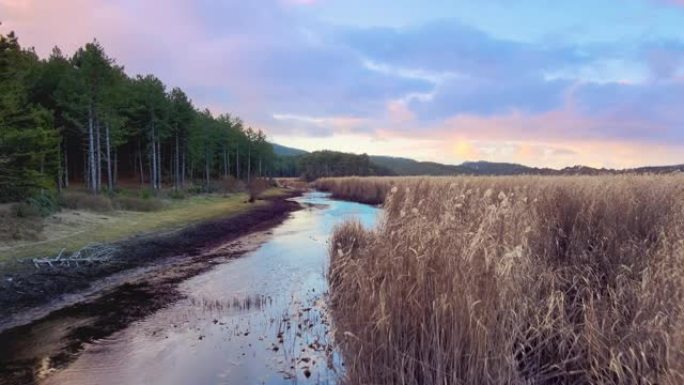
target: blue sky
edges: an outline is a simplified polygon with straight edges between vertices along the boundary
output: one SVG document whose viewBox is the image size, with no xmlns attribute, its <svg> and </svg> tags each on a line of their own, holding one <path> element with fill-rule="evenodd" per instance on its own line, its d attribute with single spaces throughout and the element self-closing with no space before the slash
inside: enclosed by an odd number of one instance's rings
<svg viewBox="0 0 684 385">
<path fill-rule="evenodd" d="M 539 166 L 562 167 L 577 164 L 612 167 L 684 163 L 684 1 L 680 0 L 549 1 L 533 0 L 430 1 L 382 0 L 147 1 L 73 0 L 50 2 L 35 0 L 0 0 L 1 30 L 16 30 L 24 45 L 33 46 L 44 55 L 56 44 L 68 52 L 96 37 L 129 73 L 154 73 L 170 86 L 183 86 L 198 106 L 208 106 L 214 113 L 231 112 L 264 131 L 276 142 L 309 150 L 326 149 L 410 157 L 452 163 L 470 160 L 510 161 Z"/>
</svg>

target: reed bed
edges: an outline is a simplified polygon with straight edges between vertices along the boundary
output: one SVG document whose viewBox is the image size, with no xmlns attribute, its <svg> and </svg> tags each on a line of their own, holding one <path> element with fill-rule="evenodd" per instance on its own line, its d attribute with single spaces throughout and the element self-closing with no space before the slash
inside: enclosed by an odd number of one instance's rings
<svg viewBox="0 0 684 385">
<path fill-rule="evenodd" d="M 385 178 L 350 178 L 324 181 L 334 194 L 341 189 L 343 196 L 362 196 L 364 201 L 384 195 L 384 216 L 378 228 L 369 230 L 352 220 L 336 228 L 331 240 L 330 293 L 331 309 L 346 367 L 346 383 L 358 384 L 684 384 L 684 176 L 532 177 Z"/>
<path fill-rule="evenodd" d="M 331 177 L 327 178 L 320 178 L 311 183 L 312 187 L 321 191 L 331 192 L 333 198 L 343 200 L 347 200 L 375 205 L 383 203 L 386 196 L 390 189 L 397 183 L 401 181 L 405 182 L 419 179 L 412 177 L 399 178 L 387 177 Z"/>
</svg>

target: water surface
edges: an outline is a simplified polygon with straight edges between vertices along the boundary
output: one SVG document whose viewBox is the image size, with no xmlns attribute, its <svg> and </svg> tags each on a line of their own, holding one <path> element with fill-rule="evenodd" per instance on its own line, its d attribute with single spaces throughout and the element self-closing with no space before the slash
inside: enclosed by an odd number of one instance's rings
<svg viewBox="0 0 684 385">
<path fill-rule="evenodd" d="M 325 194 L 314 192 L 297 199 L 305 208 L 292 214 L 285 222 L 275 228 L 264 243 L 244 256 L 181 283 L 180 290 L 185 295 L 183 299 L 151 315 L 104 340 L 88 344 L 82 354 L 64 370 L 46 375 L 43 384 L 97 385 L 172 384 L 335 384 L 343 369 L 329 334 L 329 322 L 325 307 L 328 238 L 333 227 L 345 219 L 355 217 L 368 227 L 375 224 L 378 208 L 355 203 L 330 200 Z"/>
</svg>

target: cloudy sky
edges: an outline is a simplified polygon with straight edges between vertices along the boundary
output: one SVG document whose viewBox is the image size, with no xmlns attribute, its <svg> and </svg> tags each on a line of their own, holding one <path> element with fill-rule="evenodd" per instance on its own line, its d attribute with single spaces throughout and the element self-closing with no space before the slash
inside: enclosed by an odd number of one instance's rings
<svg viewBox="0 0 684 385">
<path fill-rule="evenodd" d="M 129 74 L 154 73 L 169 86 L 182 86 L 198 106 L 210 108 L 214 113 L 231 112 L 264 131 L 277 143 L 310 150 L 323 149 L 401 156 L 452 163 L 468 160 L 510 161 L 539 166 L 561 167 L 579 164 L 612 167 L 684 163 L 684 0 L 474 0 L 470 1 L 366 0 L 179 0 L 157 1 L 129 0 L 0 0 L 0 32 L 16 31 L 23 46 L 34 46 L 39 54 L 46 56 L 55 44 L 70 53 L 95 37 Z"/>
</svg>

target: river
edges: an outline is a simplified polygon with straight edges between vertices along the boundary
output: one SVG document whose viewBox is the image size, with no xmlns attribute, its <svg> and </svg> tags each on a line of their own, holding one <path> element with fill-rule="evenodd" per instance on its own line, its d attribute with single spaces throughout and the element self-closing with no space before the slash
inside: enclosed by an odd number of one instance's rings
<svg viewBox="0 0 684 385">
<path fill-rule="evenodd" d="M 328 240 L 334 226 L 347 218 L 357 217 L 365 226 L 374 226 L 380 209 L 362 204 L 332 200 L 321 192 L 312 192 L 295 199 L 305 208 L 291 214 L 287 220 L 269 232 L 257 248 L 240 257 L 180 283 L 181 299 L 108 337 L 87 344 L 78 357 L 65 368 L 44 375 L 42 383 L 78 385 L 189 384 L 336 384 L 344 368 L 329 334 L 329 321 L 325 308 L 325 295 L 327 291 Z"/>
</svg>

